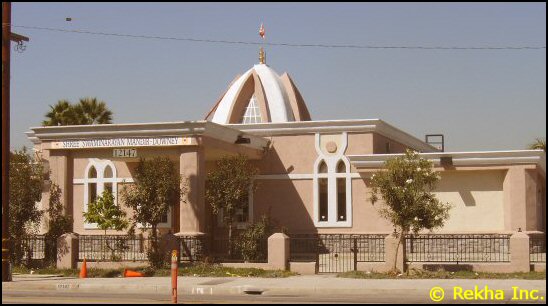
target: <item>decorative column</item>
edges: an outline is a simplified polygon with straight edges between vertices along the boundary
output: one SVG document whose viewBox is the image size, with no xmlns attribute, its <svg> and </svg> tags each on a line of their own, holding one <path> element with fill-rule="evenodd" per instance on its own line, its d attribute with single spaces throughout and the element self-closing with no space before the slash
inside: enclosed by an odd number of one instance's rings
<svg viewBox="0 0 548 306">
<path fill-rule="evenodd" d="M 530 272 L 530 262 L 529 247 L 530 249 L 529 241 L 530 239 L 528 235 L 522 232 L 515 232 L 510 238 L 509 244 L 510 249 L 510 253 L 511 271 L 508 272 Z"/>
<path fill-rule="evenodd" d="M 508 230 L 516 231 L 520 228 L 525 231 L 530 230 L 537 230 L 537 173 L 535 168 L 529 168 L 526 166 L 510 166 L 504 181 L 504 207 L 505 229 Z"/>
<path fill-rule="evenodd" d="M 268 238 L 268 262 L 269 266 L 273 269 L 282 270 L 287 270 L 290 256 L 290 238 L 286 235 L 282 233 L 275 233 Z"/>
<path fill-rule="evenodd" d="M 182 236 L 196 236 L 203 235 L 205 224 L 205 162 L 204 151 L 202 147 L 183 147 L 180 156 L 180 173 L 184 184 L 186 184 L 186 193 L 180 203 L 179 219 L 180 217 L 179 232 L 175 235 Z"/>
<path fill-rule="evenodd" d="M 77 268 L 79 253 L 79 236 L 74 233 L 67 233 L 57 238 L 57 258 L 56 267 L 59 269 L 75 269 Z"/>
</svg>

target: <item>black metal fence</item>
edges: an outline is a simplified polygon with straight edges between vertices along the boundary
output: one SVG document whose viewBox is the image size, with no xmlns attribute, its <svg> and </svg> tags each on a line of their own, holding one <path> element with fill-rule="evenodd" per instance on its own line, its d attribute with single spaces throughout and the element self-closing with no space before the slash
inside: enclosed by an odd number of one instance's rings
<svg viewBox="0 0 548 306">
<path fill-rule="evenodd" d="M 530 244 L 529 250 L 530 256 L 530 262 L 537 263 L 546 262 L 546 242 L 545 235 L 543 234 L 541 235 L 531 235 L 529 240 Z"/>
<path fill-rule="evenodd" d="M 231 241 L 227 238 L 214 238 L 209 240 L 207 251 L 208 256 L 215 262 L 219 262 L 236 263 L 240 262 L 261 263 L 266 263 L 268 260 L 268 238 L 261 239 L 257 242 L 255 247 L 251 248 L 243 248 L 237 244 L 239 239 L 235 238 Z"/>
<path fill-rule="evenodd" d="M 510 250 L 509 241 L 510 235 L 492 234 L 479 235 L 471 234 L 458 234 L 454 235 L 446 234 L 429 234 L 427 235 L 408 235 L 406 238 L 406 255 L 407 262 L 452 262 L 456 263 L 467 262 L 510 262 Z"/>
<path fill-rule="evenodd" d="M 135 237 L 124 235 L 81 235 L 79 238 L 79 261 L 83 261 L 84 257 L 88 261 L 147 261 L 148 259 L 147 253 L 150 247 L 151 238 Z"/>
<path fill-rule="evenodd" d="M 38 235 L 34 236 L 29 236 L 12 242 L 11 255 L 10 257 L 12 262 L 17 265 L 24 264 L 28 266 L 43 266 L 54 263 L 56 262 L 57 248 L 57 240 L 49 238 L 44 235 Z"/>
<path fill-rule="evenodd" d="M 295 262 L 316 262 L 318 272 L 325 273 L 343 272 L 357 270 L 357 266 L 358 262 L 384 262 L 385 258 L 385 239 L 386 235 L 376 235 L 366 234 L 362 235 L 340 234 L 310 234 L 306 235 L 291 235 L 290 240 L 290 261 Z"/>
<path fill-rule="evenodd" d="M 180 257 L 180 262 L 198 262 L 203 260 L 206 251 L 205 246 L 206 240 L 202 237 L 186 236 L 177 237 L 179 241 Z"/>
<path fill-rule="evenodd" d="M 290 261 L 295 262 L 308 262 L 317 261 L 321 246 L 320 247 L 320 242 L 319 235 L 311 234 L 301 234 L 299 235 L 295 234 L 290 236 Z"/>
<path fill-rule="evenodd" d="M 386 235 L 362 234 L 353 235 L 349 234 L 300 234 L 290 236 L 290 261 L 299 262 L 313 261 L 317 259 L 320 254 L 328 254 L 333 252 L 340 253 L 356 253 L 356 262 L 383 262 L 385 255 L 385 239 Z"/>
</svg>

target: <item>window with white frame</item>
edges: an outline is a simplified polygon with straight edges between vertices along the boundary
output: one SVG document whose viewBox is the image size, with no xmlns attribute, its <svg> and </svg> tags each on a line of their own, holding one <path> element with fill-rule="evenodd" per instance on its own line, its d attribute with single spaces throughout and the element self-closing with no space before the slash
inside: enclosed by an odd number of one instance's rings
<svg viewBox="0 0 548 306">
<path fill-rule="evenodd" d="M 79 183 L 84 185 L 84 204 L 83 211 L 87 212 L 89 203 L 92 203 L 106 190 L 110 191 L 113 195 L 115 204 L 118 205 L 118 185 L 121 184 L 134 182 L 132 178 L 118 178 L 116 168 L 113 162 L 109 160 L 93 159 L 89 159 L 89 162 L 85 170 L 85 175 L 83 180 L 75 180 L 75 183 Z M 171 227 L 171 210 L 169 210 L 167 214 L 164 215 L 161 222 L 157 225 L 162 228 Z M 84 223 L 84 229 L 97 229 L 97 224 L 93 223 Z M 138 227 L 142 228 L 146 227 L 138 223 Z"/>
<path fill-rule="evenodd" d="M 262 121 L 260 109 L 257 102 L 255 95 L 253 95 L 250 100 L 247 106 L 242 119 L 242 123 L 246 124 L 251 123 L 261 123 Z"/>
<path fill-rule="evenodd" d="M 108 160 L 90 159 L 90 160 L 85 170 L 85 176 L 83 181 L 84 185 L 84 212 L 87 212 L 89 203 L 93 203 L 106 189 L 114 195 L 114 203 L 117 204 L 117 184 L 118 182 L 116 174 L 116 169 L 112 161 Z M 84 227 L 92 229 L 97 228 L 97 224 L 93 223 L 84 223 Z"/>
<path fill-rule="evenodd" d="M 315 188 L 315 223 L 317 227 L 351 227 L 351 177 L 349 164 L 344 156 L 337 158 L 328 158 L 320 159 L 316 164 L 314 180 Z"/>
</svg>

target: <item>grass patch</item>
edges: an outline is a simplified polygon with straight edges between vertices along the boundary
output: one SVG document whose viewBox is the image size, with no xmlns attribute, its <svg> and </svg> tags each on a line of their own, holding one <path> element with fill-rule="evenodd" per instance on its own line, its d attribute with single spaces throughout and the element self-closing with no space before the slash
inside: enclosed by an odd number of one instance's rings
<svg viewBox="0 0 548 306">
<path fill-rule="evenodd" d="M 297 275 L 296 273 L 288 271 L 276 270 L 267 270 L 252 268 L 238 268 L 224 267 L 220 265 L 210 264 L 198 264 L 190 266 L 179 267 L 178 276 L 207 277 L 251 277 L 274 278 L 283 278 Z M 122 277 L 124 268 L 114 269 L 106 269 L 88 268 L 87 273 L 89 278 L 111 278 Z M 32 269 L 34 274 L 50 274 L 61 275 L 67 277 L 79 277 L 79 269 L 58 269 L 54 267 L 47 267 L 39 269 Z M 147 277 L 167 277 L 171 276 L 171 269 L 155 269 L 143 266 L 144 267 L 130 268 L 132 270 L 141 272 Z M 24 267 L 13 267 L 13 273 L 26 274 L 30 274 L 31 269 Z"/>
<path fill-rule="evenodd" d="M 453 272 L 445 271 L 435 271 L 435 272 L 419 270 L 411 270 L 407 273 L 399 274 L 391 272 L 386 273 L 354 271 L 338 274 L 337 277 L 344 278 L 369 279 L 514 279 L 537 280 L 546 280 L 546 272 L 533 272 L 499 273 L 474 272 L 472 271 L 457 271 Z"/>
</svg>

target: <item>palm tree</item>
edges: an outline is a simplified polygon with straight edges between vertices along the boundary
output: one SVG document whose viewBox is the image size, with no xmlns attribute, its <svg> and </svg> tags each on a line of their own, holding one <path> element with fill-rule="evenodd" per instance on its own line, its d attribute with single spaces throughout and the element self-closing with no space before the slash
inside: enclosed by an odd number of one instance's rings
<svg viewBox="0 0 548 306">
<path fill-rule="evenodd" d="M 83 98 L 79 100 L 79 104 L 74 106 L 74 110 L 76 114 L 77 124 L 83 125 L 98 124 L 108 124 L 112 123 L 112 113 L 106 106 L 105 102 L 101 101 L 94 97 L 95 98 Z"/>
<path fill-rule="evenodd" d="M 54 105 L 50 105 L 50 111 L 45 115 L 47 119 L 42 122 L 42 126 L 52 126 L 67 125 L 71 125 L 76 124 L 76 118 L 74 110 L 72 106 L 69 101 L 65 100 L 60 100 Z"/>
<path fill-rule="evenodd" d="M 112 123 L 112 113 L 106 106 L 105 102 L 96 100 L 98 98 L 81 98 L 78 104 L 73 105 L 67 100 L 59 100 L 57 104 L 53 105 L 50 105 L 50 110 L 46 115 L 47 120 L 43 120 L 42 125 L 45 126 L 81 125 L 102 124 L 108 124 Z"/>
<path fill-rule="evenodd" d="M 546 152 L 546 139 L 536 138 L 535 142 L 530 144 L 529 147 L 529 149 L 536 150 L 543 150 Z"/>
</svg>

